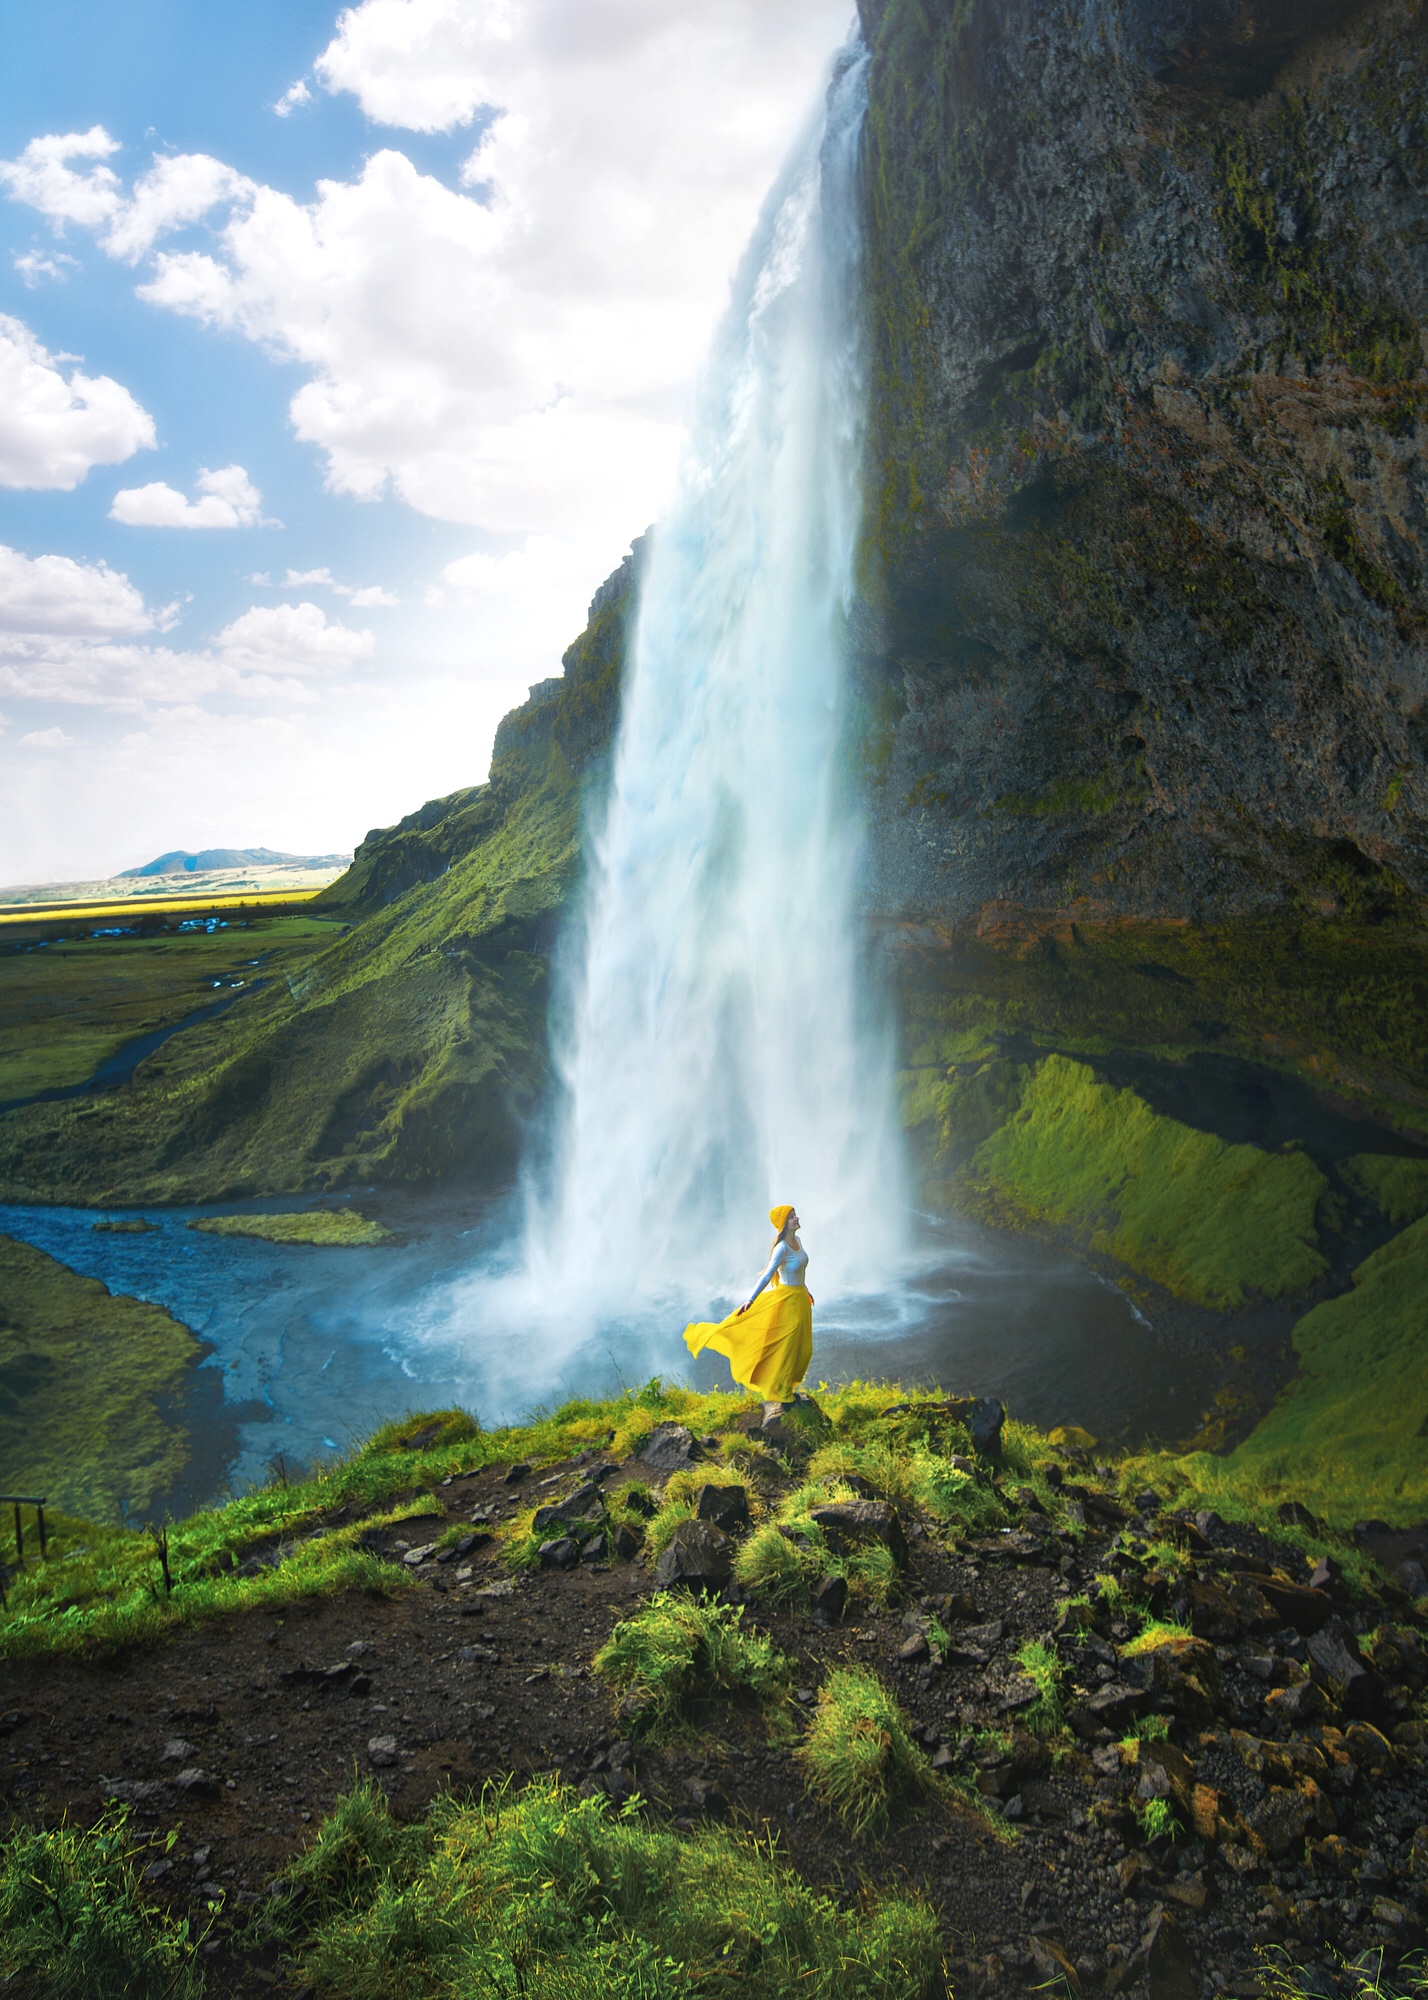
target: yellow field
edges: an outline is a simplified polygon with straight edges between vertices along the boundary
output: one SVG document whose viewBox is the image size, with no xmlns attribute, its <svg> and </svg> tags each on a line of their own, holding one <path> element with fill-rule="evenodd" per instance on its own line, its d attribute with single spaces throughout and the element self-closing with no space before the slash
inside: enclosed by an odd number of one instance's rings
<svg viewBox="0 0 1428 2000">
<path fill-rule="evenodd" d="M 156 909 L 166 915 L 192 915 L 245 910 L 259 911 L 306 903 L 322 892 L 319 888 L 213 896 L 136 897 L 111 902 L 35 904 L 0 906 L 0 926 L 32 923 L 54 916 L 78 922 L 133 921 Z"/>
</svg>

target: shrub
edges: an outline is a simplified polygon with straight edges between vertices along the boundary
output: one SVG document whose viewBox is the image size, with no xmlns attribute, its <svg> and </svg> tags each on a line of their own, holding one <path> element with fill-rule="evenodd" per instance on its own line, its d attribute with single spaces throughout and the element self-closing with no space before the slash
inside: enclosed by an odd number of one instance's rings
<svg viewBox="0 0 1428 2000">
<path fill-rule="evenodd" d="M 743 1609 L 708 1598 L 696 1599 L 683 1594 L 657 1593 L 632 1617 L 619 1623 L 593 1661 L 595 1672 L 638 1706 L 641 1727 L 648 1733 L 667 1733 L 694 1719 L 704 1707 L 717 1700 L 775 1701 L 785 1690 L 792 1669 L 767 1638 L 744 1630 Z"/>
<path fill-rule="evenodd" d="M 926 1756 L 913 1743 L 904 1715 L 892 1694 L 871 1670 L 859 1667 L 835 1670 L 823 1686 L 805 1738 L 795 1754 L 815 1795 L 859 1836 L 880 1832 L 898 1802 L 928 1795 L 937 1783 Z"/>
<path fill-rule="evenodd" d="M 64 1825 L 48 1831 L 20 1825 L 0 1845 L 0 1982 L 35 2000 L 185 2000 L 196 2000 L 203 1988 L 185 1925 L 144 1902 L 139 1895 L 136 1863 L 129 1841 L 127 1807 L 106 1813 L 90 1831 Z"/>
</svg>

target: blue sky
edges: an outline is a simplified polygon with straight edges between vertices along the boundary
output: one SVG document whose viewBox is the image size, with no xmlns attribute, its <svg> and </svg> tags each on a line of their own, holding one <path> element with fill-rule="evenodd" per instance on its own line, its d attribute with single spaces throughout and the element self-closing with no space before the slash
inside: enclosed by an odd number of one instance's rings
<svg viewBox="0 0 1428 2000">
<path fill-rule="evenodd" d="M 688 388 L 759 203 L 848 23 L 841 0 L 364 0 L 345 14 L 301 0 L 246 0 L 244 7 L 107 0 L 13 0 L 0 14 L 0 798 L 0 885 L 102 875 L 170 847 L 234 844 L 335 851 L 432 796 L 482 778 L 498 716 L 559 662 L 594 588 L 658 509 L 672 473 Z"/>
</svg>

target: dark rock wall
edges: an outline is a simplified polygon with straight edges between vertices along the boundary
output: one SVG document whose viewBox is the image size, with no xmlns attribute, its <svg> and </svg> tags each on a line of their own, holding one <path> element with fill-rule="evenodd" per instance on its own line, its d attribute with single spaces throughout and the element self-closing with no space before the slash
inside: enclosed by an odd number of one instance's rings
<svg viewBox="0 0 1428 2000">
<path fill-rule="evenodd" d="M 1411 912 L 1428 886 L 1428 697 L 1424 327 L 1428 280 L 1428 21 L 1422 6 L 1082 0 L 1050 12 L 1040 0 L 867 0 L 864 23 L 874 52 L 867 157 L 871 328 L 876 381 L 861 663 L 875 803 L 874 902 L 888 914 L 959 921 L 993 901 L 1064 913 L 1205 917 L 1285 910 L 1376 919 Z"/>
</svg>

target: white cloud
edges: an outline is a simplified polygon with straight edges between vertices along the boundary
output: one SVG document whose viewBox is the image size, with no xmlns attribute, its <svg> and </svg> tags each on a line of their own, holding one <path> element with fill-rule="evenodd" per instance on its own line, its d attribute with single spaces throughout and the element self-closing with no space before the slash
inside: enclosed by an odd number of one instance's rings
<svg viewBox="0 0 1428 2000">
<path fill-rule="evenodd" d="M 423 131 L 454 128 L 489 106 L 493 115 L 464 172 L 465 190 L 449 188 L 392 148 L 376 152 L 353 181 L 321 181 L 310 203 L 253 183 L 204 155 L 158 162 L 124 205 L 107 184 L 97 230 L 116 256 L 159 246 L 142 295 L 154 304 L 242 334 L 302 363 L 309 377 L 290 405 L 297 434 L 324 452 L 331 487 L 365 499 L 392 488 L 418 511 L 503 534 L 560 534 L 601 544 L 603 562 L 658 510 L 678 448 L 681 385 L 689 381 L 758 206 L 849 16 L 845 0 L 706 0 L 697 8 L 661 0 L 490 0 L 368 0 L 346 11 L 313 73 L 321 89 L 353 93 L 370 118 Z M 74 212 L 80 196 L 54 176 L 80 141 L 39 140 L 6 170 L 13 192 L 51 214 Z M 194 219 L 208 198 L 211 236 L 204 248 L 162 248 L 164 232 Z"/>
<path fill-rule="evenodd" d="M 16 161 L 0 161 L 0 183 L 8 187 L 13 198 L 32 206 L 60 226 L 69 221 L 96 230 L 118 210 L 123 200 L 118 176 L 105 164 L 77 173 L 67 163 L 72 159 L 106 160 L 119 150 L 119 144 L 98 124 L 86 132 L 42 136 L 31 141 Z"/>
<path fill-rule="evenodd" d="M 277 524 L 263 521 L 260 494 L 242 467 L 236 464 L 214 471 L 202 470 L 196 484 L 201 497 L 193 502 L 164 482 L 154 482 L 139 488 L 119 490 L 110 508 L 110 518 L 127 525 L 197 529 L 218 529 Z"/>
<path fill-rule="evenodd" d="M 319 673 L 343 669 L 372 654 L 375 643 L 372 633 L 328 622 L 320 607 L 305 601 L 296 605 L 254 606 L 219 633 L 217 643 L 225 659 L 237 667 L 266 672 Z"/>
<path fill-rule="evenodd" d="M 18 739 L 20 747 L 44 751 L 52 751 L 72 746 L 75 740 L 56 725 L 45 729 L 28 732 Z"/>
<path fill-rule="evenodd" d="M 49 255 L 33 252 L 18 256 L 13 261 L 13 267 L 26 285 L 33 290 L 44 278 L 65 283 L 71 270 L 81 268 L 79 260 L 63 252 L 56 251 Z"/>
<path fill-rule="evenodd" d="M 87 638 L 131 636 L 151 631 L 165 614 L 153 614 L 128 577 L 102 563 L 84 564 L 64 556 L 48 554 L 30 558 L 10 548 L 0 547 L 0 633 L 53 634 Z"/>
<path fill-rule="evenodd" d="M 139 262 L 159 238 L 205 217 L 217 206 L 249 203 L 257 192 L 256 183 L 210 156 L 198 153 L 156 158 L 150 170 L 136 183 L 132 197 L 115 212 L 102 242 L 108 253 L 131 263 Z"/>
<path fill-rule="evenodd" d="M 281 117 L 288 117 L 293 110 L 309 104 L 313 101 L 313 94 L 304 80 L 300 79 L 291 85 L 273 107 L 276 114 Z"/>
<path fill-rule="evenodd" d="M 401 600 L 395 594 L 375 585 L 358 587 L 344 584 L 333 578 L 330 569 L 322 568 L 305 571 L 287 570 L 281 587 L 285 589 L 313 587 L 325 587 L 347 600 L 356 609 L 397 607 Z M 252 582 L 268 583 L 267 577 L 253 577 Z"/>
<path fill-rule="evenodd" d="M 20 320 L 0 313 L 0 487 L 72 491 L 95 465 L 118 463 L 155 442 L 154 421 L 122 386 L 107 376 L 87 377 L 75 368 L 66 380 L 59 363 L 68 357 L 52 356 Z"/>
</svg>

